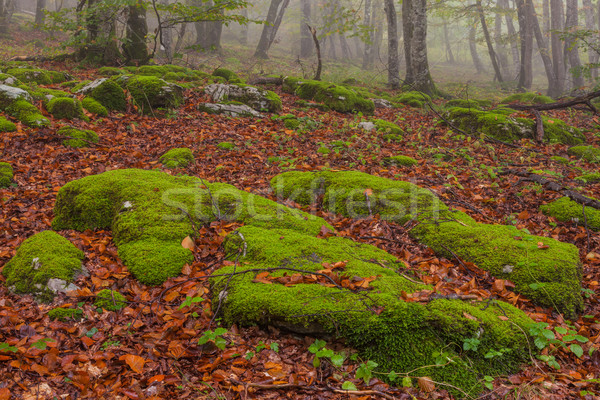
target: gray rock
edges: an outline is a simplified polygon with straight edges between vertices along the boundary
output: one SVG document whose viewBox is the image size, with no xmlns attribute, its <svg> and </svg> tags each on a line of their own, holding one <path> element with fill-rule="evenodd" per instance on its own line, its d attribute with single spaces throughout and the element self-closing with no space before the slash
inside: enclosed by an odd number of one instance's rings
<svg viewBox="0 0 600 400">
<path fill-rule="evenodd" d="M 278 107 L 274 105 L 272 100 L 269 99 L 267 91 L 251 86 L 241 86 L 229 84 L 212 84 L 205 87 L 205 92 L 211 97 L 211 101 L 217 103 L 226 100 L 233 101 L 237 101 L 245 104 L 257 111 L 267 110 L 271 112 L 276 111 Z"/>
<path fill-rule="evenodd" d="M 12 103 L 17 100 L 25 100 L 29 102 L 34 101 L 30 94 L 26 91 L 22 89 L 16 87 L 0 84 L 0 110 L 6 107 Z"/>
<path fill-rule="evenodd" d="M 68 283 L 64 280 L 56 278 L 52 278 L 48 280 L 47 287 L 50 290 L 54 293 L 67 292 L 80 289 L 80 288 L 72 283 Z"/>
<path fill-rule="evenodd" d="M 250 107 L 246 105 L 223 104 L 207 103 L 203 103 L 198 106 L 200 111 L 204 111 L 208 113 L 215 114 L 222 114 L 229 115 L 235 117 L 262 117 L 262 114 L 261 114 Z"/>
<path fill-rule="evenodd" d="M 364 130 L 368 131 L 372 131 L 376 129 L 376 127 L 374 123 L 372 122 L 368 122 L 364 121 L 366 122 L 360 122 L 358 125 L 358 127 Z"/>
<path fill-rule="evenodd" d="M 393 104 L 389 101 L 384 99 L 371 99 L 373 102 L 375 106 L 375 108 L 393 108 Z"/>
<path fill-rule="evenodd" d="M 79 94 L 87 94 L 91 92 L 93 90 L 101 85 L 109 79 L 107 78 L 101 78 L 93 81 L 82 87 L 81 89 L 77 90 L 78 95 Z"/>
</svg>

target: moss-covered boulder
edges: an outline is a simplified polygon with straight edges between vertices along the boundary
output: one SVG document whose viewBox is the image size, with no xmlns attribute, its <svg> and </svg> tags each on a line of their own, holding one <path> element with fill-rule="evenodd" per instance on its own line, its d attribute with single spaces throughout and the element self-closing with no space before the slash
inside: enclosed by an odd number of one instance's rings
<svg viewBox="0 0 600 400">
<path fill-rule="evenodd" d="M 281 110 L 282 104 L 281 100 L 277 94 L 273 92 L 246 85 L 218 84 L 212 84 L 205 87 L 205 91 L 211 98 L 212 102 L 235 101 L 247 105 L 257 111 L 277 112 Z"/>
<path fill-rule="evenodd" d="M 12 166 L 8 163 L 4 162 L 0 162 L 0 188 L 4 188 L 10 186 L 11 183 L 13 178 L 13 170 Z"/>
<path fill-rule="evenodd" d="M 6 71 L 6 73 L 15 77 L 19 80 L 26 83 L 30 83 L 32 82 L 43 85 L 47 85 L 65 82 L 72 79 L 69 74 L 63 72 L 32 68 L 11 68 Z"/>
<path fill-rule="evenodd" d="M 227 82 L 232 83 L 243 83 L 243 81 L 237 74 L 230 70 L 225 68 L 218 68 L 213 71 L 212 76 L 224 78 Z"/>
<path fill-rule="evenodd" d="M 224 150 L 234 150 L 236 147 L 234 143 L 228 142 L 221 142 L 217 144 L 217 147 Z"/>
<path fill-rule="evenodd" d="M 198 110 L 210 114 L 220 114 L 227 115 L 233 117 L 261 117 L 262 114 L 250 107 L 244 104 L 231 104 L 209 103 L 199 103 L 198 106 Z"/>
<path fill-rule="evenodd" d="M 363 359 L 376 362 L 380 373 L 410 373 L 410 377 L 426 376 L 458 387 L 472 396 L 483 390 L 482 376 L 510 373 L 529 359 L 527 327 L 532 321 L 522 312 L 508 304 L 500 303 L 496 306 L 485 307 L 484 303 L 448 299 L 434 295 L 431 287 L 407 279 L 405 266 L 394 257 L 378 248 L 340 237 L 318 238 L 313 235 L 285 229 L 267 229 L 246 225 L 227 238 L 225 249 L 231 260 L 238 260 L 235 266 L 222 267 L 214 273 L 225 277 L 212 278 L 213 304 L 221 304 L 224 323 L 273 325 L 303 334 L 319 335 L 326 334 L 345 339 L 347 344 L 355 348 Z M 463 351 L 463 343 L 475 339 L 480 345 L 473 351 Z M 500 358 L 492 360 L 485 355 L 501 349 Z M 418 293 L 431 296 L 417 303 Z M 237 276 L 226 275 L 235 271 Z M 245 250 L 240 257 L 240 247 Z"/>
<path fill-rule="evenodd" d="M 364 97 L 355 91 L 346 87 L 336 85 L 332 83 L 319 81 L 297 79 L 299 78 L 285 77 L 282 87 L 284 91 L 298 95 L 301 99 L 312 100 L 323 103 L 332 110 L 344 113 L 354 112 L 355 113 L 360 112 L 366 115 L 372 115 L 375 108 L 373 101 Z"/>
<path fill-rule="evenodd" d="M 132 98 L 134 103 L 138 108 L 141 113 L 148 114 L 159 108 L 167 109 L 176 108 L 183 103 L 183 92 L 181 87 L 154 76 L 134 76 L 126 80 L 126 87 Z"/>
<path fill-rule="evenodd" d="M 404 131 L 396 124 L 392 122 L 386 120 L 378 119 L 374 119 L 373 122 L 377 131 L 386 134 L 403 135 Z"/>
<path fill-rule="evenodd" d="M 194 162 L 194 157 L 191 150 L 188 148 L 175 148 L 168 151 L 161 156 L 160 160 L 166 168 L 170 168 L 185 167 Z"/>
<path fill-rule="evenodd" d="M 424 105 L 431 102 L 431 97 L 424 93 L 416 91 L 409 91 L 400 94 L 394 97 L 393 100 L 394 102 L 418 108 L 424 107 Z"/>
<path fill-rule="evenodd" d="M 519 103 L 528 104 L 548 104 L 554 102 L 554 100 L 547 96 L 541 95 L 537 93 L 528 92 L 526 93 L 517 93 L 510 95 L 506 97 L 499 102 L 502 104 Z"/>
<path fill-rule="evenodd" d="M 70 182 L 61 188 L 58 194 L 54 210 L 55 218 L 52 223 L 53 229 L 73 229 L 81 231 L 88 229 L 112 229 L 113 239 L 118 248 L 119 255 L 135 277 L 145 284 L 154 285 L 160 284 L 170 277 L 177 276 L 184 264 L 193 261 L 193 252 L 181 246 L 181 241 L 187 236 L 194 235 L 191 217 L 197 226 L 217 218 L 241 221 L 249 225 L 298 229 L 316 235 L 324 225 L 330 226 L 320 218 L 288 208 L 275 202 L 239 190 L 230 185 L 218 183 L 208 183 L 206 188 L 196 177 L 175 177 L 162 172 L 131 169 L 111 171 Z"/>
<path fill-rule="evenodd" d="M 402 224 L 412 219 L 419 224 L 409 232 L 416 239 L 432 248 L 435 252 L 449 258 L 459 257 L 463 260 L 474 263 L 494 276 L 512 281 L 516 291 L 527 296 L 540 305 L 553 307 L 572 318 L 583 309 L 581 294 L 581 269 L 578 250 L 574 245 L 548 238 L 530 235 L 511 226 L 480 224 L 464 213 L 451 210 L 430 191 L 407 182 L 395 181 L 358 172 L 287 172 L 272 179 L 271 185 L 279 197 L 287 198 L 302 204 L 310 204 L 321 197 L 323 207 L 332 212 L 359 219 L 378 212 L 383 219 L 395 221 Z"/>
<path fill-rule="evenodd" d="M 11 132 L 16 131 L 17 128 L 15 124 L 4 117 L 0 117 L 0 133 L 5 132 Z"/>
<path fill-rule="evenodd" d="M 31 127 L 46 127 L 50 125 L 50 121 L 42 115 L 37 107 L 25 100 L 17 100 L 8 105 L 3 111 L 19 120 L 25 125 Z"/>
<path fill-rule="evenodd" d="M 469 108 L 480 110 L 491 106 L 491 102 L 488 100 L 466 99 L 454 99 L 447 101 L 444 105 L 445 108 L 450 108 L 457 107 L 470 109 Z"/>
<path fill-rule="evenodd" d="M 407 156 L 401 155 L 396 156 L 384 157 L 383 160 L 384 165 L 393 166 L 401 166 L 410 167 L 418 164 L 418 161 L 413 158 Z"/>
<path fill-rule="evenodd" d="M 123 69 L 114 67 L 109 67 L 105 66 L 98 69 L 98 74 L 104 76 L 116 76 L 125 74 L 127 72 Z"/>
<path fill-rule="evenodd" d="M 48 312 L 48 317 L 52 320 L 59 320 L 65 322 L 69 320 L 79 320 L 83 318 L 83 311 L 78 308 L 75 309 L 58 307 L 53 309 Z"/>
<path fill-rule="evenodd" d="M 33 101 L 33 99 L 29 92 L 23 89 L 7 85 L 2 84 L 0 87 L 0 110 L 4 110 L 16 101 L 23 100 L 29 102 Z"/>
<path fill-rule="evenodd" d="M 513 110 L 503 108 L 487 111 L 465 108 L 455 107 L 447 110 L 446 116 L 449 121 L 463 130 L 474 134 L 478 134 L 482 133 L 500 140 L 507 141 L 518 140 L 524 138 L 535 139 L 535 120 L 512 116 Z M 544 139 L 551 143 L 576 144 L 585 142 L 585 136 L 576 128 L 568 125 L 560 120 L 542 116 L 544 131 Z"/>
<path fill-rule="evenodd" d="M 69 97 L 55 97 L 48 101 L 46 106 L 47 110 L 51 114 L 56 118 L 61 119 L 74 119 L 76 118 L 84 120 L 88 120 L 88 119 L 83 112 L 83 109 L 80 101 Z"/>
<path fill-rule="evenodd" d="M 4 266 L 2 273 L 6 278 L 6 284 L 12 292 L 23 294 L 32 294 L 42 300 L 49 301 L 62 286 L 62 290 L 72 290 L 68 285 L 81 270 L 84 253 L 63 237 L 52 231 L 44 231 L 30 237 L 21 244 L 17 250 L 16 255 Z"/>
<path fill-rule="evenodd" d="M 0 84 L 12 86 L 18 86 L 23 85 L 23 82 L 22 82 L 15 77 L 9 74 L 0 73 Z"/>
<path fill-rule="evenodd" d="M 65 137 L 65 140 L 63 141 L 63 145 L 74 148 L 88 147 L 91 145 L 99 142 L 99 137 L 94 131 L 90 130 L 81 130 L 71 127 L 66 126 L 61 128 L 57 131 L 57 135 Z"/>
<path fill-rule="evenodd" d="M 568 154 L 572 156 L 586 161 L 592 163 L 600 163 L 600 149 L 590 145 L 588 146 L 575 146 L 568 149 Z"/>
<path fill-rule="evenodd" d="M 108 109 L 95 99 L 93 97 L 87 96 L 81 100 L 81 104 L 84 109 L 93 114 L 100 116 L 108 116 Z"/>
<path fill-rule="evenodd" d="M 584 207 L 580 204 L 572 200 L 568 197 L 562 197 L 550 203 L 541 206 L 540 209 L 543 213 L 554 217 L 558 220 L 564 222 L 575 222 L 583 226 L 587 224 L 587 227 L 598 232 L 600 229 L 600 210 L 590 207 L 585 207 L 585 216 L 584 213 Z"/>
<path fill-rule="evenodd" d="M 119 292 L 108 289 L 104 289 L 97 293 L 96 298 L 94 304 L 97 308 L 101 308 L 110 311 L 119 311 L 127 305 L 127 301 L 125 297 Z"/>
<path fill-rule="evenodd" d="M 575 179 L 584 183 L 595 183 L 600 182 L 600 172 L 596 172 L 592 173 L 584 174 L 580 176 L 575 178 Z"/>
<path fill-rule="evenodd" d="M 124 111 L 127 106 L 127 102 L 125 93 L 122 87 L 114 81 L 106 78 L 101 78 L 88 83 L 79 88 L 74 88 L 75 92 L 79 94 L 84 94 L 94 99 L 107 109 L 109 110 Z"/>
</svg>

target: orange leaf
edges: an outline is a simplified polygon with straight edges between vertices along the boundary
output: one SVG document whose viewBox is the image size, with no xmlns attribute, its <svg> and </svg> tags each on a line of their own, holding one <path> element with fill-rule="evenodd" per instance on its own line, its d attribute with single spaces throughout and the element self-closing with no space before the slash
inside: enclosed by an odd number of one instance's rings
<svg viewBox="0 0 600 400">
<path fill-rule="evenodd" d="M 477 320 L 477 318 L 465 312 L 463 312 L 463 316 L 468 319 L 471 320 Z"/>
<path fill-rule="evenodd" d="M 183 247 L 192 251 L 195 249 L 195 244 L 194 240 L 189 237 L 191 236 L 186 236 L 182 241 L 181 243 L 182 247 Z"/>
<path fill-rule="evenodd" d="M 523 220 L 529 218 L 529 212 L 526 210 L 523 211 L 517 215 L 517 218 Z"/>
<path fill-rule="evenodd" d="M 0 391 L 0 400 L 9 400 L 11 396 L 10 390 L 7 388 L 1 388 Z"/>
<path fill-rule="evenodd" d="M 143 370 L 144 365 L 146 361 L 145 359 L 139 356 L 130 354 L 120 356 L 119 360 L 124 361 L 128 364 L 133 371 L 137 373 L 141 373 Z"/>
<path fill-rule="evenodd" d="M 539 249 L 548 249 L 549 247 L 550 246 L 544 245 L 544 243 L 542 242 L 538 242 L 537 245 Z"/>
<path fill-rule="evenodd" d="M 371 196 L 373 193 L 372 189 L 368 188 L 366 190 L 365 188 L 364 194 L 367 196 Z"/>
<path fill-rule="evenodd" d="M 154 382 L 162 382 L 164 380 L 165 376 L 166 375 L 161 374 L 160 375 L 156 375 L 152 377 L 148 380 L 149 385 L 150 384 Z"/>
<path fill-rule="evenodd" d="M 433 392 L 435 389 L 435 384 L 432 380 L 431 378 L 423 376 L 424 377 L 419 377 L 417 382 L 420 389 L 425 392 L 428 393 Z"/>
</svg>

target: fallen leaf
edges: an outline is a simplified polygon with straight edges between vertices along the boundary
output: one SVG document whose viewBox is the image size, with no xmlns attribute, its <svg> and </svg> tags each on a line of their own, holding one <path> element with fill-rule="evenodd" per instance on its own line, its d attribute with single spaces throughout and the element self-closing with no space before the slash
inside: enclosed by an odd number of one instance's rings
<svg viewBox="0 0 600 400">
<path fill-rule="evenodd" d="M 435 385 L 435 384 L 430 377 L 429 377 L 423 376 L 425 377 L 419 377 L 417 382 L 420 389 L 424 392 L 429 393 L 434 391 L 436 386 Z"/>
<path fill-rule="evenodd" d="M 194 251 L 195 247 L 195 243 L 193 239 L 189 236 L 186 236 L 182 241 L 181 243 L 182 247 L 183 247 L 192 251 Z"/>
<path fill-rule="evenodd" d="M 124 361 L 128 364 L 133 371 L 137 373 L 141 373 L 143 370 L 144 365 L 146 361 L 145 359 L 139 356 L 130 354 L 120 356 L 119 360 Z"/>
</svg>

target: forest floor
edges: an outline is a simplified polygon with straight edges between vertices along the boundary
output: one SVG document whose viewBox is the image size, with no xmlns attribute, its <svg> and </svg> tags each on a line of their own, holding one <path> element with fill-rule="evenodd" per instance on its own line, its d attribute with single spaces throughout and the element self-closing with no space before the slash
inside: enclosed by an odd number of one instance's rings
<svg viewBox="0 0 600 400">
<path fill-rule="evenodd" d="M 401 258 L 423 281 L 449 292 L 471 293 L 483 299 L 494 297 L 516 304 L 534 320 L 569 329 L 589 339 L 580 358 L 558 345 L 544 350 L 557 358 L 558 370 L 535 358 L 517 374 L 497 378 L 485 399 L 537 399 L 596 398 L 600 392 L 600 355 L 589 350 L 600 343 L 600 306 L 597 301 L 600 278 L 600 235 L 575 222 L 561 223 L 540 213 L 539 207 L 560 195 L 513 175 L 499 175 L 499 169 L 540 170 L 552 179 L 591 196 L 600 196 L 600 183 L 584 186 L 572 179 L 583 171 L 594 172 L 598 168 L 581 160 L 563 164 L 552 161 L 550 156 L 566 156 L 567 145 L 539 145 L 524 139 L 514 147 L 490 144 L 450 131 L 434 113 L 415 108 L 377 109 L 374 117 L 398 123 L 406 132 L 401 143 L 385 142 L 379 134 L 360 132 L 351 125 L 364 119 L 360 116 L 298 109 L 295 97 L 274 89 L 283 99 L 283 113 L 309 116 L 320 123 L 312 133 L 287 130 L 281 120 L 271 118 L 253 119 L 208 115 L 197 110 L 197 104 L 208 100 L 200 90 L 187 90 L 185 106 L 158 117 L 138 115 L 134 109 L 87 122 L 71 120 L 70 125 L 95 131 L 100 137 L 100 145 L 79 149 L 66 148 L 55 131 L 68 121 L 53 120 L 51 128 L 35 129 L 25 128 L 0 136 L 0 160 L 12 164 L 15 170 L 15 186 L 0 190 L 0 268 L 10 259 L 21 242 L 32 235 L 50 228 L 57 191 L 69 181 L 119 168 L 160 169 L 159 156 L 173 147 L 189 147 L 197 160 L 190 167 L 172 171 L 236 185 L 240 189 L 269 196 L 268 179 L 285 170 L 352 169 L 392 179 L 409 181 L 436 192 L 444 202 L 482 222 L 511 224 L 536 234 L 575 244 L 580 250 L 586 311 L 575 321 L 568 321 L 552 310 L 537 307 L 521 296 L 515 296 L 508 286 L 485 273 L 470 274 L 459 260 L 440 258 L 410 238 L 401 226 L 372 217 L 359 221 L 319 212 L 343 236 L 377 246 Z M 207 274 L 223 262 L 222 240 L 237 227 L 225 222 L 215 222 L 201 228 L 196 243 L 195 262 L 180 275 L 155 288 L 139 284 L 121 263 L 109 231 L 60 232 L 86 253 L 85 264 L 91 275 L 75 282 L 82 290 L 57 297 L 52 305 L 35 303 L 31 297 L 14 295 L 0 284 L 0 341 L 18 347 L 18 353 L 0 352 L 0 399 L 151 398 L 271 399 L 284 398 L 327 399 L 361 398 L 438 399 L 451 398 L 442 387 L 396 388 L 374 378 L 367 384 L 353 377 L 358 364 L 346 363 L 340 372 L 328 364 L 314 369 L 309 347 L 315 339 L 268 328 L 231 326 L 224 336 L 228 344 L 225 350 L 198 345 L 198 338 L 209 328 L 212 315 Z M 582 129 L 590 144 L 600 145 L 600 119 L 586 111 L 560 110 L 548 114 Z M 105 287 L 118 288 L 130 304 L 121 312 L 99 312 L 92 304 L 93 293 Z M 56 305 L 80 307 L 86 317 L 80 322 L 67 323 L 48 320 L 47 311 Z M 41 67 L 67 71 L 79 79 L 95 77 L 96 71 L 72 64 L 46 63 Z M 417 167 L 383 167 L 382 158 L 404 154 L 420 161 Z M 340 390 L 343 380 L 352 380 L 361 391 L 352 395 Z M 235 150 L 223 150 L 216 145 L 226 141 L 236 144 Z M 189 297 L 203 298 L 192 306 L 179 307 Z M 316 152 L 323 144 L 333 150 L 325 155 Z M 328 343 L 333 349 L 343 349 L 343 343 Z"/>
</svg>

